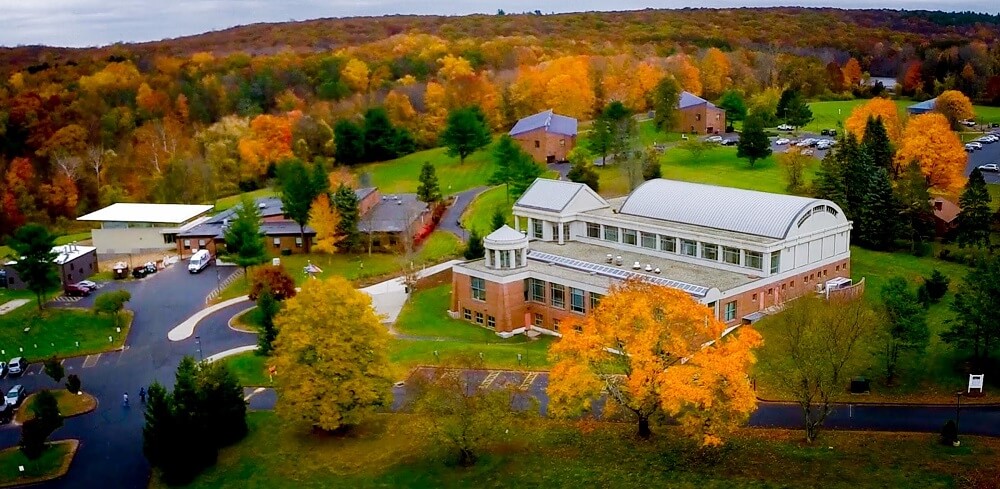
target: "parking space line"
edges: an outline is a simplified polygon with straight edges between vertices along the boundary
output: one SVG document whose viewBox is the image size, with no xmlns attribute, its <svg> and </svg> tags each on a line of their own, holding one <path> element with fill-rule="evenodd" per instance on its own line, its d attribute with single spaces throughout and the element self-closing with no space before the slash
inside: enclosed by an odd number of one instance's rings
<svg viewBox="0 0 1000 489">
<path fill-rule="evenodd" d="M 90 368 L 96 366 L 102 354 L 98 353 L 93 355 L 87 355 L 83 363 L 82 368 Z"/>
<path fill-rule="evenodd" d="M 499 371 L 490 371 L 484 380 L 480 383 L 480 388 L 484 389 L 489 387 L 495 380 L 501 372 Z"/>
<path fill-rule="evenodd" d="M 537 372 L 530 372 L 525 378 L 520 385 L 520 390 L 526 390 L 531 387 L 531 386 L 540 374 Z"/>
</svg>

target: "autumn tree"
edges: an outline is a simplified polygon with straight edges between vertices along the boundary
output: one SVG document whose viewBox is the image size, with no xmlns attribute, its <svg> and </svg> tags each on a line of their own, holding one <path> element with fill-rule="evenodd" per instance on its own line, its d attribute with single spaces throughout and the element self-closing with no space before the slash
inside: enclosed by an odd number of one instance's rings
<svg viewBox="0 0 1000 489">
<path fill-rule="evenodd" d="M 759 116 L 755 115 L 749 116 L 744 124 L 743 130 L 737 143 L 737 157 L 747 159 L 752 169 L 757 160 L 766 158 L 772 154 L 771 144 L 764 127 L 763 122 Z"/>
<path fill-rule="evenodd" d="M 967 155 L 959 138 L 951 129 L 946 118 L 939 113 L 928 113 L 911 117 L 906 125 L 900 146 L 896 154 L 897 166 L 905 167 L 912 161 L 917 161 L 932 188 L 946 192 L 957 192 L 964 182 L 964 172 L 967 161 Z"/>
<path fill-rule="evenodd" d="M 949 323 L 949 330 L 940 333 L 940 338 L 945 342 L 963 350 L 963 354 L 970 355 L 976 367 L 983 367 L 992 350 L 1000 339 L 1000 322 L 996 321 L 996 311 L 1000 310 L 1000 258 L 989 256 L 977 262 L 958 286 L 951 307 L 956 316 Z"/>
<path fill-rule="evenodd" d="M 259 181 L 265 176 L 270 165 L 292 156 L 292 123 L 287 117 L 272 115 L 259 115 L 251 120 L 249 134 L 238 142 L 238 150 L 243 163 L 241 169 L 243 174 L 241 179 L 251 181 Z"/>
<path fill-rule="evenodd" d="M 316 241 L 313 247 L 316 252 L 323 253 L 332 254 L 337 251 L 337 245 L 340 240 L 339 230 L 340 216 L 331 204 L 328 193 L 321 193 L 314 200 L 309 211 L 309 224 L 316 233 L 315 237 Z"/>
<path fill-rule="evenodd" d="M 671 132 L 675 130 L 678 125 L 679 119 L 678 103 L 681 89 L 675 78 L 671 76 L 666 76 L 658 82 L 654 90 L 653 98 L 654 118 L 654 125 L 662 132 Z"/>
<path fill-rule="evenodd" d="M 929 340 L 929 331 L 926 319 L 926 310 L 919 300 L 915 291 L 911 290 L 904 278 L 896 276 L 889 279 L 880 289 L 881 306 L 884 318 L 884 325 L 879 335 L 880 354 L 885 372 L 887 385 L 894 385 L 898 372 L 898 368 L 902 354 L 908 352 L 921 353 L 926 347 Z"/>
<path fill-rule="evenodd" d="M 260 212 L 252 199 L 245 195 L 237 208 L 233 218 L 224 232 L 226 251 L 223 256 L 226 260 L 230 260 L 237 265 L 243 268 L 245 273 L 250 266 L 259 265 L 267 261 L 266 247 L 260 227 L 261 217 Z"/>
<path fill-rule="evenodd" d="M 591 409 L 603 390 L 608 394 L 608 405 L 605 412 L 624 411 L 637 423 L 639 437 L 651 437 L 650 420 L 663 413 L 675 418 L 687 432 L 704 445 L 718 445 L 729 430 L 744 422 L 756 406 L 756 400 L 746 376 L 754 360 L 751 350 L 762 342 L 759 334 L 747 326 L 724 337 L 725 324 L 715 318 L 712 310 L 697 302 L 681 290 L 635 281 L 615 286 L 594 311 L 584 318 L 573 318 L 565 324 L 562 339 L 551 347 L 550 356 L 554 362 L 547 391 L 550 412 L 558 416 L 574 416 Z"/>
<path fill-rule="evenodd" d="M 855 135 L 859 140 L 863 140 L 868 122 L 870 118 L 880 119 L 891 142 L 899 145 L 902 133 L 902 125 L 900 121 L 898 109 L 894 101 L 884 98 L 876 97 L 854 108 L 851 113 L 844 121 L 844 128 Z"/>
<path fill-rule="evenodd" d="M 960 212 L 956 218 L 957 225 L 955 230 L 958 243 L 960 247 L 970 246 L 979 247 L 988 247 L 990 243 L 991 225 L 991 214 L 990 210 L 991 198 L 986 186 L 985 180 L 980 169 L 974 168 L 959 199 Z"/>
<path fill-rule="evenodd" d="M 476 151 L 485 147 L 491 142 L 491 137 L 485 116 L 477 105 L 453 110 L 449 113 L 446 126 L 439 139 L 447 148 L 447 154 L 453 157 L 457 155 L 460 159 L 460 163 L 464 163 L 465 158 Z"/>
<path fill-rule="evenodd" d="M 943 115 L 947 120 L 951 129 L 956 130 L 960 128 L 960 121 L 968 119 L 972 119 L 975 115 L 972 104 L 969 98 L 959 90 L 946 90 L 939 95 L 935 100 L 934 105 L 934 111 Z"/>
<path fill-rule="evenodd" d="M 505 185 L 506 200 L 509 204 L 511 196 L 519 197 L 532 182 L 543 174 L 543 169 L 509 136 L 503 135 L 493 149 L 493 155 L 495 162 L 495 170 L 489 181 L 491 185 Z"/>
<path fill-rule="evenodd" d="M 689 57 L 684 54 L 680 54 L 670 60 L 670 71 L 671 71 L 683 90 L 697 96 L 703 95 L 703 88 L 699 68 L 692 63 Z"/>
<path fill-rule="evenodd" d="M 789 304 L 781 314 L 771 316 L 763 326 L 769 331 L 768 339 L 759 355 L 763 382 L 774 383 L 787 395 L 792 396 L 802 411 L 807 442 L 815 440 L 824 421 L 833 408 L 832 403 L 838 395 L 844 392 L 851 377 L 863 372 L 871 356 L 867 347 L 875 332 L 876 316 L 863 300 L 823 299 L 806 295 Z"/>
<path fill-rule="evenodd" d="M 796 194 L 802 194 L 806 187 L 806 183 L 804 179 L 804 170 L 811 160 L 811 156 L 805 155 L 797 148 L 791 148 L 786 152 L 780 153 L 777 157 L 778 164 L 784 169 L 787 181 L 787 189 L 789 193 Z"/>
<path fill-rule="evenodd" d="M 702 81 L 703 95 L 708 98 L 713 99 L 721 95 L 728 87 L 731 81 L 730 76 L 732 69 L 730 61 L 720 49 L 714 47 L 708 49 L 701 63 L 701 68 L 700 72 Z"/>
<path fill-rule="evenodd" d="M 391 405 L 391 372 L 387 355 L 389 336 L 372 307 L 370 297 L 343 278 L 306 281 L 297 296 L 286 301 L 283 310 L 276 320 L 278 335 L 275 342 L 274 363 L 278 373 L 276 389 L 278 393 L 276 414 L 289 421 L 302 421 L 322 430 L 331 431 L 357 425 L 374 413 L 376 408 Z"/>
<path fill-rule="evenodd" d="M 56 255 L 52 250 L 54 246 L 55 237 L 44 227 L 38 224 L 27 224 L 17 229 L 7 242 L 12 252 L 8 258 L 15 262 L 13 267 L 28 289 L 36 295 L 37 306 L 40 312 L 43 307 L 43 296 L 60 284 L 59 276 L 56 271 L 54 262 Z"/>
<path fill-rule="evenodd" d="M 281 301 L 296 295 L 296 286 L 295 281 L 283 265 L 267 265 L 255 268 L 250 278 L 249 300 L 256 301 L 263 290 L 269 290 L 276 300 Z"/>
<path fill-rule="evenodd" d="M 419 200 L 431 204 L 441 201 L 442 197 L 436 173 L 436 167 L 426 160 L 422 165 L 419 180 L 420 183 L 417 189 L 417 195 Z"/>
<path fill-rule="evenodd" d="M 862 71 L 858 60 L 852 57 L 845 64 L 842 69 L 844 81 L 850 89 L 859 86 L 862 79 Z"/>
</svg>

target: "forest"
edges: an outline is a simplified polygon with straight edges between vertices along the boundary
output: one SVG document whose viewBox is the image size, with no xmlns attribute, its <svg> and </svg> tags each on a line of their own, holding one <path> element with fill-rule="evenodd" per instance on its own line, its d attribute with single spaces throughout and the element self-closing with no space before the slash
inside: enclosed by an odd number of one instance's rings
<svg viewBox="0 0 1000 489">
<path fill-rule="evenodd" d="M 293 159 L 329 167 L 379 161 L 437 145 L 450 110 L 477 105 L 494 131 L 505 131 L 520 117 L 548 109 L 587 121 L 611 101 L 620 101 L 635 113 L 651 110 L 654 87 L 665 77 L 673 77 L 683 89 L 716 102 L 728 91 L 742 94 L 752 114 L 773 115 L 782 92 L 790 87 L 810 100 L 839 100 L 879 95 L 884 87 L 865 83 L 872 76 L 898 79 L 897 95 L 923 101 L 947 90 L 960 90 L 976 103 L 1000 105 L 1000 17 L 981 14 L 901 11 L 778 8 L 770 9 L 694 9 L 549 15 L 397 16 L 260 24 L 159 42 L 76 49 L 30 46 L 0 49 L 0 238 L 27 221 L 61 226 L 78 215 L 115 201 L 208 203 L 222 196 L 266 186 L 282 162 Z M 337 142 L 351 138 L 358 151 Z"/>
</svg>

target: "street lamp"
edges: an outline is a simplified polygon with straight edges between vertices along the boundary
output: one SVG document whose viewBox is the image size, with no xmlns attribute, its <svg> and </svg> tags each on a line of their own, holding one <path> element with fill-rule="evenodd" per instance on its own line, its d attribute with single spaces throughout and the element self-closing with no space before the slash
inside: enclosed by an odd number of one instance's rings
<svg viewBox="0 0 1000 489">
<path fill-rule="evenodd" d="M 197 350 L 199 354 L 199 358 L 202 362 L 204 361 L 202 349 L 200 341 L 200 336 L 195 336 L 196 346 L 197 344 Z"/>
<path fill-rule="evenodd" d="M 959 427 L 960 414 L 961 402 L 961 398 L 964 393 L 963 391 L 957 391 L 956 394 L 956 434 L 956 440 L 958 439 Z"/>
</svg>

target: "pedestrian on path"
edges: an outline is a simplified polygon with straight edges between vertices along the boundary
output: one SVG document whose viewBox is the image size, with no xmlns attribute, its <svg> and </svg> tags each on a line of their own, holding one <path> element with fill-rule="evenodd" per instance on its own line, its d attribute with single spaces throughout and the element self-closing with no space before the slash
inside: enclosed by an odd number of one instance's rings
<svg viewBox="0 0 1000 489">
<path fill-rule="evenodd" d="M 123 396 L 123 407 L 129 407 L 128 393 L 126 391 Z"/>
<path fill-rule="evenodd" d="M 140 398 L 140 402 L 145 405 L 146 393 L 144 387 L 140 387 L 139 394 Z"/>
</svg>

